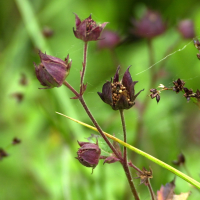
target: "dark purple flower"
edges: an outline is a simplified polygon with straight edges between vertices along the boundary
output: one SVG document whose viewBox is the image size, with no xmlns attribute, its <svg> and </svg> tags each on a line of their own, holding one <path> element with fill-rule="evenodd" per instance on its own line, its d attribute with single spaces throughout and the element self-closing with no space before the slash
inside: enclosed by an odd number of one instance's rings
<svg viewBox="0 0 200 200">
<path fill-rule="evenodd" d="M 99 161 L 101 152 L 101 150 L 98 145 L 98 141 L 97 140 L 96 144 L 88 142 L 78 142 L 78 143 L 80 147 L 77 153 L 78 157 L 76 157 L 82 165 L 86 166 L 87 167 L 92 167 L 94 169 L 97 165 Z"/>
<path fill-rule="evenodd" d="M 192 20 L 190 20 L 186 19 L 188 20 L 183 20 L 179 22 L 178 26 L 178 30 L 184 39 L 191 39 L 195 37 L 194 25 Z"/>
<path fill-rule="evenodd" d="M 85 42 L 91 41 L 95 41 L 99 39 L 101 33 L 107 24 L 109 22 L 103 22 L 105 23 L 96 25 L 98 24 L 91 18 L 91 15 L 87 18 L 81 22 L 81 21 L 77 14 L 75 14 L 76 18 L 76 30 L 73 28 L 74 35 L 79 39 L 83 40 Z"/>
<path fill-rule="evenodd" d="M 193 94 L 193 90 L 191 89 L 185 88 L 184 86 L 183 90 L 184 88 L 185 94 L 184 95 L 188 102 L 190 99 L 190 98 Z"/>
<path fill-rule="evenodd" d="M 155 37 L 163 33 L 166 29 L 166 25 L 163 21 L 160 14 L 157 12 L 151 10 L 147 10 L 144 15 L 140 20 L 132 20 L 132 23 L 134 27 L 131 32 L 135 35 L 143 38 L 147 38 L 150 39 Z"/>
<path fill-rule="evenodd" d="M 59 87 L 62 85 L 65 80 L 65 79 L 69 73 L 72 61 L 69 62 L 69 54 L 67 57 L 64 61 L 56 57 L 51 56 L 46 54 L 44 54 L 40 51 L 39 50 L 39 54 L 41 61 L 41 62 L 38 66 L 34 63 L 36 75 L 38 80 L 40 81 L 41 85 L 46 86 L 48 87 L 46 89 L 55 87 Z"/>
<path fill-rule="evenodd" d="M 104 30 L 101 35 L 101 37 L 102 39 L 97 42 L 98 49 L 102 49 L 106 48 L 109 49 L 113 49 L 120 43 L 121 39 L 119 35 L 115 32 L 110 30 Z"/>
<path fill-rule="evenodd" d="M 179 78 L 178 77 L 177 81 L 173 81 L 174 86 L 173 87 L 173 92 L 174 90 L 177 94 L 178 93 L 183 90 L 183 88 L 185 84 L 185 82 Z"/>
<path fill-rule="evenodd" d="M 103 101 L 111 106 L 114 110 L 127 109 L 131 108 L 135 103 L 136 96 L 137 97 L 140 93 L 140 92 L 144 90 L 145 89 L 141 90 L 135 95 L 135 90 L 134 88 L 135 84 L 139 81 L 132 81 L 131 75 L 130 75 L 129 71 L 130 65 L 124 74 L 122 81 L 119 82 L 119 72 L 120 66 L 119 66 L 113 79 L 113 81 L 108 81 L 104 84 L 102 89 L 102 93 L 98 92 L 98 94 Z"/>
<path fill-rule="evenodd" d="M 158 90 L 153 88 L 154 89 L 150 89 L 151 95 L 150 93 L 151 99 L 156 98 L 157 104 L 160 100 L 160 95 Z"/>
</svg>

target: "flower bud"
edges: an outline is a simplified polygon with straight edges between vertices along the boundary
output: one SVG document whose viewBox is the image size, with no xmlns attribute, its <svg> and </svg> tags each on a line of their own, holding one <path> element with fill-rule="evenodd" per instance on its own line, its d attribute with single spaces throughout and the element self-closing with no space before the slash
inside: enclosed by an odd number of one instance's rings
<svg viewBox="0 0 200 200">
<path fill-rule="evenodd" d="M 101 152 L 101 150 L 98 145 L 98 141 L 97 140 L 96 144 L 88 142 L 78 142 L 78 143 L 81 148 L 79 148 L 77 153 L 78 157 L 75 157 L 78 159 L 81 164 L 87 167 L 92 167 L 94 169 L 97 165 L 99 161 Z"/>
<path fill-rule="evenodd" d="M 135 100 L 142 90 L 140 90 L 136 95 L 135 92 L 134 85 L 139 81 L 132 81 L 131 75 L 130 75 L 129 71 L 130 65 L 124 74 L 122 81 L 119 82 L 119 71 L 120 67 L 118 67 L 115 75 L 113 79 L 113 84 L 112 81 L 108 81 L 104 84 L 102 89 L 102 93 L 98 92 L 98 94 L 103 101 L 111 106 L 114 110 L 127 109 L 131 108 L 135 103 Z"/>
<path fill-rule="evenodd" d="M 40 81 L 41 85 L 46 86 L 48 87 L 44 89 L 47 89 L 55 87 L 60 87 L 63 83 L 65 80 L 65 79 L 69 73 L 72 61 L 69 62 L 69 54 L 67 57 L 64 61 L 56 57 L 51 56 L 46 54 L 44 54 L 40 51 L 39 50 L 39 54 L 41 61 L 41 62 L 38 66 L 34 63 L 36 75 L 38 80 Z"/>
<path fill-rule="evenodd" d="M 139 20 L 132 20 L 132 23 L 134 27 L 131 32 L 135 35 L 140 37 L 150 39 L 155 37 L 161 34 L 166 30 L 166 26 L 162 19 L 160 14 L 157 12 L 151 10 L 147 10 L 143 17 Z"/>
<path fill-rule="evenodd" d="M 91 41 L 95 41 L 99 39 L 101 33 L 105 27 L 108 22 L 104 22 L 103 24 L 96 25 L 98 24 L 91 18 L 91 15 L 87 18 L 81 22 L 81 21 L 78 16 L 78 15 L 75 14 L 76 18 L 76 30 L 73 28 L 74 35 L 79 39 L 83 40 L 85 42 Z"/>
<path fill-rule="evenodd" d="M 121 40 L 119 36 L 116 32 L 109 30 L 104 30 L 101 35 L 101 37 L 102 39 L 97 42 L 98 49 L 105 49 L 105 48 L 109 49 L 113 49 L 119 44 Z"/>
<path fill-rule="evenodd" d="M 191 39 L 195 37 L 194 26 L 193 21 L 191 20 L 183 20 L 179 22 L 178 26 L 178 30 L 184 39 Z"/>
</svg>

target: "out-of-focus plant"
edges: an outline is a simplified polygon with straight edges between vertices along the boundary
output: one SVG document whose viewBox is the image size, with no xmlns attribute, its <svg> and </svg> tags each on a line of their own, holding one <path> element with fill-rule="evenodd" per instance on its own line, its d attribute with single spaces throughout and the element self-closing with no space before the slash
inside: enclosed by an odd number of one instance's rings
<svg viewBox="0 0 200 200">
<path fill-rule="evenodd" d="M 114 137 L 111 137 L 103 131 L 88 107 L 84 99 L 83 95 L 87 88 L 87 84 L 84 83 L 84 78 L 86 72 L 88 42 L 93 41 L 102 40 L 105 38 L 101 38 L 101 34 L 107 23 L 98 24 L 92 19 L 91 15 L 83 21 L 75 14 L 76 26 L 73 30 L 76 37 L 84 42 L 83 57 L 82 69 L 80 75 L 80 88 L 79 92 L 72 87 L 65 79 L 67 74 L 68 76 L 72 61 L 69 62 L 69 55 L 65 61 L 58 58 L 39 52 L 41 63 L 37 66 L 35 63 L 36 75 L 41 84 L 48 88 L 57 87 L 64 85 L 76 95 L 71 99 L 78 99 L 83 107 L 88 116 L 105 142 L 113 152 L 110 156 L 105 156 L 101 155 L 101 148 L 96 141 L 96 144 L 89 142 L 79 142 L 80 148 L 77 153 L 78 157 L 77 158 L 81 164 L 87 167 L 92 167 L 93 170 L 98 164 L 100 159 L 105 159 L 104 163 L 113 164 L 111 163 L 119 162 L 123 168 L 133 195 L 134 199 L 139 200 L 140 198 L 134 183 L 130 169 L 130 167 L 134 168 L 138 173 L 138 178 L 148 187 L 150 194 L 152 200 L 157 199 L 150 184 L 150 178 L 153 178 L 153 173 L 151 168 L 148 172 L 145 167 L 141 170 L 137 167 L 132 162 L 128 162 L 127 149 L 127 137 L 125 120 L 124 115 L 124 110 L 132 108 L 135 104 L 136 97 L 139 95 L 142 90 L 135 94 L 135 84 L 139 81 L 133 81 L 128 68 L 124 74 L 122 80 L 119 79 L 119 71 L 120 67 L 119 66 L 112 80 L 105 83 L 102 88 L 102 92 L 98 92 L 99 96 L 105 103 L 110 105 L 113 110 L 119 110 L 123 133 L 123 142 Z M 152 46 L 151 42 L 153 38 L 161 34 L 165 31 L 166 27 L 165 23 L 162 20 L 160 14 L 149 10 L 140 21 L 133 21 L 135 28 L 132 32 L 138 36 L 147 38 L 150 55 L 150 65 L 153 61 L 153 56 L 151 52 Z M 145 156 L 154 162 L 166 168 L 195 186 L 200 189 L 200 183 L 199 183 L 191 178 L 159 160 L 133 147 L 129 147 L 131 149 L 144 156 Z M 177 93 L 184 90 L 186 99 L 188 100 L 192 97 L 199 99 L 199 90 L 195 93 L 184 87 L 185 82 L 179 79 L 173 82 L 174 86 L 170 89 Z M 160 100 L 160 92 L 156 89 L 151 89 L 151 98 L 156 98 L 158 103 Z M 162 188 L 158 193 L 158 199 L 165 198 L 166 192 L 162 193 Z M 185 31 L 185 25 L 184 23 L 179 26 L 179 30 L 181 33 Z M 154 83 L 155 72 L 153 71 L 151 85 L 155 84 Z M 161 90 L 170 90 L 162 84 L 160 86 Z M 124 146 L 123 153 L 121 150 L 117 142 Z M 110 44 L 103 44 L 104 47 L 110 48 Z M 146 100 L 143 107 L 146 109 L 148 104 Z M 114 140 L 113 144 L 109 141 L 108 136 Z M 198 47 L 198 40 L 194 40 L 197 47 Z M 119 41 L 115 41 L 112 43 L 116 43 Z M 189 28 L 193 28 L 191 25 Z"/>
</svg>

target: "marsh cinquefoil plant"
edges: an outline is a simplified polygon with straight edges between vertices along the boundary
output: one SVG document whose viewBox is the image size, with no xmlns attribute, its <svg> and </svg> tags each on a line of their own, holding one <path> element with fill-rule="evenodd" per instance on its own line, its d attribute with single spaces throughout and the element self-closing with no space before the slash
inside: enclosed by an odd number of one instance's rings
<svg viewBox="0 0 200 200">
<path fill-rule="evenodd" d="M 79 100 L 88 116 L 91 120 L 94 126 L 93 128 L 98 131 L 101 136 L 112 152 L 109 156 L 101 156 L 101 148 L 96 139 L 96 144 L 89 142 L 78 142 L 80 147 L 77 153 L 77 158 L 80 163 L 85 166 L 94 169 L 98 164 L 100 159 L 104 159 L 104 163 L 110 163 L 119 162 L 124 170 L 128 182 L 133 195 L 134 199 L 139 200 L 140 198 L 133 181 L 133 178 L 130 169 L 130 167 L 135 169 L 142 183 L 146 185 L 150 192 L 151 200 L 157 199 L 156 198 L 150 183 L 150 178 L 153 178 L 153 174 L 152 169 L 147 170 L 144 166 L 141 171 L 135 164 L 128 160 L 127 149 L 128 148 L 142 155 L 173 172 L 195 186 L 200 188 L 200 183 L 197 182 L 179 171 L 157 159 L 127 144 L 127 138 L 124 114 L 124 110 L 132 108 L 135 104 L 135 100 L 142 90 L 135 92 L 135 84 L 139 81 L 133 81 L 129 69 L 130 67 L 126 70 L 121 81 L 119 75 L 120 66 L 118 66 L 115 74 L 111 81 L 107 81 L 102 87 L 102 92 L 97 92 L 103 102 L 110 105 L 114 111 L 112 112 L 118 111 L 121 119 L 123 134 L 123 141 L 120 140 L 104 132 L 90 111 L 84 99 L 83 95 L 88 85 L 84 83 L 84 79 L 86 70 L 86 66 L 88 42 L 93 41 L 102 40 L 105 38 L 101 38 L 101 34 L 107 23 L 97 24 L 90 16 L 82 21 L 79 18 L 75 13 L 75 22 L 76 26 L 73 30 L 75 37 L 83 41 L 84 43 L 82 69 L 80 75 L 80 86 L 79 91 L 74 89 L 65 79 L 69 74 L 72 63 L 68 56 L 64 61 L 58 58 L 48 55 L 45 53 L 39 52 L 41 62 L 38 66 L 35 64 L 36 75 L 41 84 L 48 89 L 55 87 L 65 86 L 72 91 L 75 96 L 71 99 L 77 99 Z M 141 22 L 146 21 L 140 25 L 152 28 L 152 26 L 147 26 L 149 21 L 157 27 L 153 33 L 148 39 L 149 40 L 165 31 L 165 26 L 162 22 L 159 15 L 149 11 Z M 183 83 L 179 78 L 174 84 L 173 90 L 177 92 L 183 89 Z M 152 89 L 151 98 L 157 97 L 156 98 L 158 102 L 160 98 L 159 92 L 155 89 Z M 141 29 L 146 27 L 140 27 L 138 23 L 134 32 L 138 34 L 141 33 Z M 191 96 L 188 91 L 184 91 L 187 95 L 187 99 Z M 122 152 L 120 148 L 119 143 L 124 146 Z M 114 139 L 112 144 L 108 138 Z M 154 16 L 155 21 L 152 23 L 152 16 Z M 199 91 L 194 95 L 199 96 Z M 159 194 L 162 196 L 161 191 Z"/>
</svg>

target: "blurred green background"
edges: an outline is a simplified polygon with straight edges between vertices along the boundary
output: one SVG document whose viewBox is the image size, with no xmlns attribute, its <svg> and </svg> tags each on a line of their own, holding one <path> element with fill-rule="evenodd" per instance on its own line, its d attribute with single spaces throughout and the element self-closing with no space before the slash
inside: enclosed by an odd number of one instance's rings
<svg viewBox="0 0 200 200">
<path fill-rule="evenodd" d="M 64 59 L 68 53 L 73 61 L 71 71 L 67 80 L 74 88 L 78 89 L 80 81 L 79 72 L 81 68 L 83 49 L 83 42 L 74 37 L 72 29 L 75 25 L 75 12 L 83 20 L 92 13 L 92 18 L 98 22 L 109 22 L 106 28 L 116 31 L 124 38 L 128 36 L 131 25 L 131 18 L 139 16 L 146 7 L 160 12 L 168 27 L 165 33 L 153 40 L 154 58 L 155 63 L 165 57 L 167 49 L 175 44 L 168 54 L 188 46 L 153 67 L 157 69 L 163 64 L 163 70 L 153 87 L 155 88 L 161 83 L 168 87 L 172 86 L 172 81 L 181 78 L 186 82 L 186 87 L 200 90 L 200 62 L 196 57 L 197 52 L 191 40 L 184 40 L 177 31 L 177 23 L 182 19 L 193 19 L 197 38 L 200 30 L 200 2 L 196 0 L 182 2 L 181 0 L 144 1 L 132 0 L 123 1 L 107 0 L 96 1 L 82 0 L 33 0 L 20 0 L 6 1 L 0 1 L 0 87 L 1 91 L 0 106 L 0 147 L 5 149 L 10 156 L 0 161 L 0 200 L 7 200 L 29 199 L 48 200 L 94 199 L 96 200 L 133 199 L 123 171 L 119 163 L 103 165 L 101 160 L 91 176 L 91 169 L 83 166 L 74 158 L 78 147 L 77 140 L 84 141 L 94 132 L 64 118 L 54 113 L 57 111 L 89 124 L 92 124 L 77 100 L 69 100 L 74 95 L 64 87 L 56 88 L 49 90 L 38 90 L 41 86 L 35 75 L 33 62 L 39 64 L 38 48 L 50 55 Z M 129 143 L 169 164 L 182 152 L 186 158 L 186 165 L 193 178 L 200 182 L 200 163 L 199 154 L 200 136 L 199 109 L 191 100 L 188 104 L 182 94 L 166 91 L 161 94 L 161 100 L 158 105 L 155 99 L 151 100 L 149 96 L 150 69 L 140 74 L 150 66 L 146 40 L 137 39 L 132 36 L 129 41 L 116 48 L 114 55 L 122 67 L 121 76 L 129 65 L 133 80 L 137 80 L 136 91 L 146 88 L 139 96 L 136 105 L 125 113 Z M 122 131 L 119 113 L 102 102 L 97 94 L 101 89 L 102 85 L 114 75 L 117 66 L 113 58 L 113 54 L 108 50 L 99 51 L 95 42 L 90 42 L 89 47 L 87 72 L 85 80 L 88 84 L 87 90 L 84 96 L 92 112 L 104 131 L 113 134 L 122 139 Z M 134 164 L 140 168 L 152 166 L 154 179 L 150 180 L 155 193 L 160 187 L 173 179 L 174 175 L 166 170 L 129 150 L 129 156 Z M 200 192 L 181 179 L 177 177 L 175 193 L 193 191 L 190 200 L 200 199 Z M 145 185 L 140 185 L 140 181 L 136 178 L 135 183 L 142 200 L 150 199 L 149 193 Z M 41 34 L 45 26 L 52 29 L 54 33 L 51 38 L 46 38 Z M 20 138 L 23 142 L 17 146 L 8 146 L 14 137 Z M 144 114 L 139 113 L 143 103 L 148 100 L 148 104 Z M 104 142 L 99 138 L 100 144 L 104 151 L 109 151 Z M 19 84 L 24 74 L 27 79 L 27 85 Z M 138 137 L 138 126 L 139 122 L 141 133 Z M 184 168 L 179 168 L 182 172 L 187 173 Z M 22 101 L 17 100 L 23 95 Z M 133 170 L 133 177 L 137 176 Z"/>
</svg>

